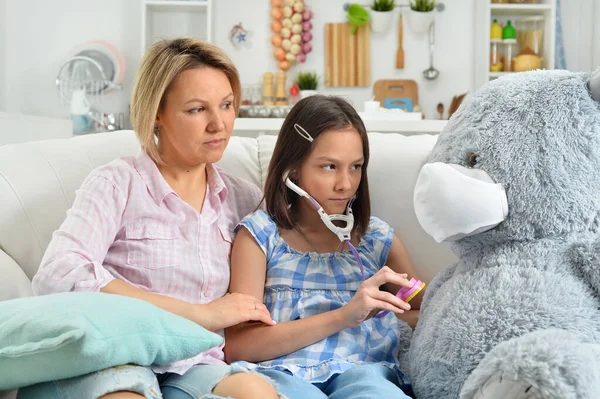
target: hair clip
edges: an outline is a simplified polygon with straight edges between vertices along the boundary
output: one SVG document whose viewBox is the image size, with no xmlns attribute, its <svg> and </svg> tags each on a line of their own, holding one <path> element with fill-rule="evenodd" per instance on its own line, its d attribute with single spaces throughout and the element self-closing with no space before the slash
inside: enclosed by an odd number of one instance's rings
<svg viewBox="0 0 600 399">
<path fill-rule="evenodd" d="M 294 124 L 294 128 L 298 134 L 299 134 L 304 138 L 310 142 L 312 143 L 314 140 L 310 134 L 301 126 L 298 124 Z"/>
</svg>

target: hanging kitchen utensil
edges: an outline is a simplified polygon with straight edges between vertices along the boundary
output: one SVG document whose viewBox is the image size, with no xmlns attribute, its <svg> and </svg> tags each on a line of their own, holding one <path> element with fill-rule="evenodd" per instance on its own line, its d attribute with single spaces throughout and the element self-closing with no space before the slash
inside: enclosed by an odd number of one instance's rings
<svg viewBox="0 0 600 399">
<path fill-rule="evenodd" d="M 396 57 L 396 68 L 399 69 L 403 69 L 404 67 L 404 61 L 403 38 L 403 24 L 402 15 L 401 13 L 399 18 L 398 35 L 398 47 Z"/>
<path fill-rule="evenodd" d="M 442 120 L 443 118 L 444 107 L 443 103 L 438 103 L 437 107 L 437 111 L 440 115 L 439 119 Z"/>
<path fill-rule="evenodd" d="M 434 22 L 432 22 L 429 27 L 429 56 L 430 64 L 429 68 L 423 71 L 424 78 L 428 80 L 432 80 L 436 79 L 439 75 L 439 71 L 434 68 L 433 65 L 434 42 L 435 38 L 435 31 Z"/>
</svg>

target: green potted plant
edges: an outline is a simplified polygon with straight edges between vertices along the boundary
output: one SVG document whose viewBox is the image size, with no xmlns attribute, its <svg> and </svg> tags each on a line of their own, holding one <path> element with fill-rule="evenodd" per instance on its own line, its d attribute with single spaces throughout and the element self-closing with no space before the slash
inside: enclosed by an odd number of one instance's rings
<svg viewBox="0 0 600 399">
<path fill-rule="evenodd" d="M 304 98 L 317 93 L 317 89 L 319 81 L 319 78 L 316 72 L 299 72 L 294 81 L 300 92 L 300 98 Z"/>
<path fill-rule="evenodd" d="M 408 22 L 410 27 L 413 32 L 418 33 L 426 32 L 433 21 L 434 17 L 434 11 L 436 7 L 436 0 L 409 0 L 410 9 L 408 15 Z"/>
<path fill-rule="evenodd" d="M 373 0 L 370 11 L 370 24 L 372 32 L 378 33 L 387 31 L 391 24 L 393 13 L 395 6 L 395 0 Z"/>
</svg>

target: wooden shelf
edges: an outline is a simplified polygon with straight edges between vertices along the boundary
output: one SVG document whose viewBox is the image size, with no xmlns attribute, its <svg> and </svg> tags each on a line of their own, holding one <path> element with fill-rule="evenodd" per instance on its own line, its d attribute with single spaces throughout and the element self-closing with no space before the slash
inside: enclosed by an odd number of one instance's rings
<svg viewBox="0 0 600 399">
<path fill-rule="evenodd" d="M 367 131 L 371 132 L 411 134 L 436 134 L 440 132 L 448 121 L 445 120 L 401 120 L 395 119 L 383 120 L 363 119 Z M 236 131 L 251 131 L 275 134 L 280 130 L 284 120 L 283 118 L 236 118 L 234 126 L 234 136 Z"/>
</svg>

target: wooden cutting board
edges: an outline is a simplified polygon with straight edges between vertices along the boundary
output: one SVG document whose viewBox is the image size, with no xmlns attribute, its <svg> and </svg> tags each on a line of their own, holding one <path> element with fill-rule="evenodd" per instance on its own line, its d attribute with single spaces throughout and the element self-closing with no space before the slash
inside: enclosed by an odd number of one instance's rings
<svg viewBox="0 0 600 399">
<path fill-rule="evenodd" d="M 369 25 L 360 26 L 355 34 L 351 34 L 351 25 L 348 23 L 327 23 L 325 26 L 325 85 L 328 87 L 351 86 L 370 86 L 371 82 L 370 73 L 370 34 Z"/>
<path fill-rule="evenodd" d="M 380 102 L 381 106 L 385 106 L 386 99 L 393 99 L 408 98 L 412 100 L 412 106 L 419 104 L 418 101 L 418 86 L 415 80 L 401 80 L 379 80 L 375 82 L 373 90 L 374 100 Z"/>
</svg>

